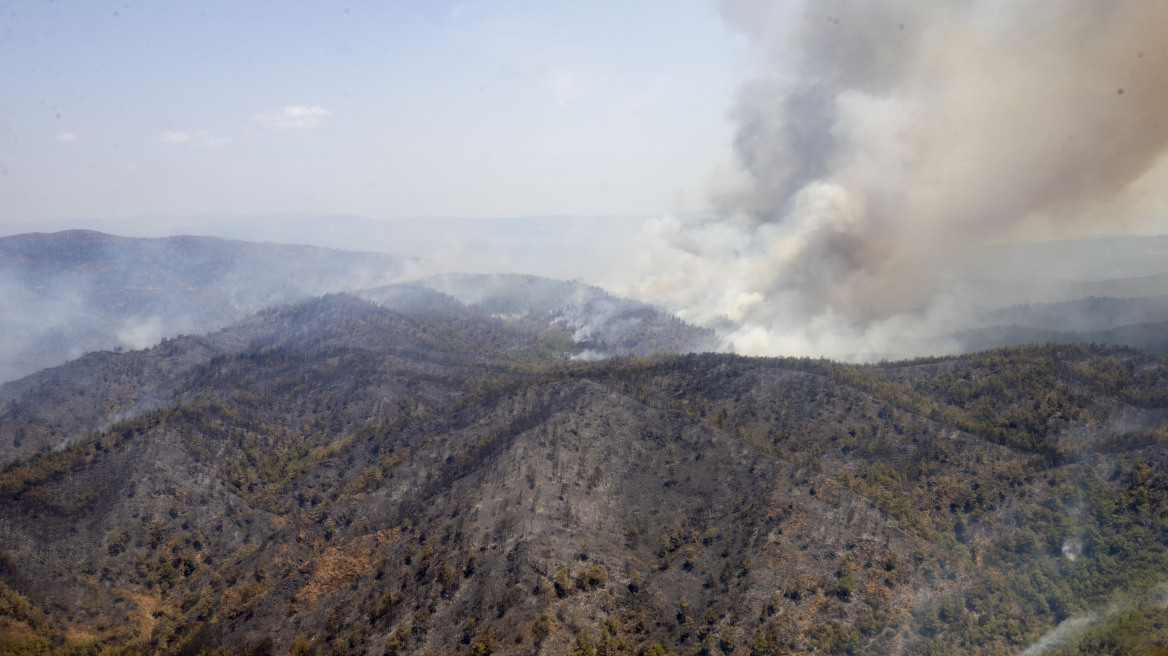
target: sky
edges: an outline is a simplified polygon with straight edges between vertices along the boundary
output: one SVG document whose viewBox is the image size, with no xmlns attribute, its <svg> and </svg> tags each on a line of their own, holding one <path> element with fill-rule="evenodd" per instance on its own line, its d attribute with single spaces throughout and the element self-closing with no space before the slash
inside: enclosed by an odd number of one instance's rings
<svg viewBox="0 0 1168 656">
<path fill-rule="evenodd" d="M 729 115 L 736 89 L 746 75 L 747 42 L 707 0 L 604 1 L 362 2 L 130 2 L 23 0 L 0 3 L 0 224 L 68 217 L 113 218 L 160 214 L 311 212 L 348 213 L 371 217 L 661 214 L 705 209 L 711 175 L 730 160 L 734 127 Z"/>
</svg>

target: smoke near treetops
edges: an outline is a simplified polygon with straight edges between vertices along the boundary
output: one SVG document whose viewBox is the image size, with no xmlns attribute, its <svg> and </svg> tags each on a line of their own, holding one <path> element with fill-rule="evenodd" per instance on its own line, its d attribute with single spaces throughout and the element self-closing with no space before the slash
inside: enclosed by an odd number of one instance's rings
<svg viewBox="0 0 1168 656">
<path fill-rule="evenodd" d="M 975 247 L 1038 236 L 1045 238 L 1123 230 L 1114 217 L 1133 204 L 1163 158 L 1168 141 L 1168 47 L 1162 37 L 1168 21 L 1168 2 L 1153 0 L 1071 0 L 1054 3 L 882 0 L 777 3 L 767 0 L 725 0 L 721 9 L 729 22 L 748 36 L 763 70 L 741 89 L 734 109 L 736 170 L 719 178 L 712 193 L 716 217 L 686 222 L 668 216 L 648 225 L 629 264 L 613 287 L 678 311 L 686 319 L 717 327 L 735 351 L 753 354 L 810 354 L 858 358 L 952 349 L 936 337 L 959 328 L 970 304 L 942 274 L 953 259 Z"/>
</svg>

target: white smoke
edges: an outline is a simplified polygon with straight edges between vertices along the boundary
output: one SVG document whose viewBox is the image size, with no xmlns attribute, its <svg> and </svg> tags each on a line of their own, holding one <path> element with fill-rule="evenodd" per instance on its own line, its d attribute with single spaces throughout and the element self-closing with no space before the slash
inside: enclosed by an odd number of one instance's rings
<svg viewBox="0 0 1168 656">
<path fill-rule="evenodd" d="M 1037 656 L 1062 645 L 1074 639 L 1093 627 L 1107 620 L 1119 612 L 1131 608 L 1131 603 L 1124 601 L 1117 601 L 1101 609 L 1068 618 L 1042 636 L 1035 642 L 1019 654 L 1019 656 Z"/>
<path fill-rule="evenodd" d="M 1066 619 L 1021 653 L 1020 656 L 1037 656 L 1064 643 L 1087 630 L 1097 621 L 1097 615 L 1093 613 Z"/>
<path fill-rule="evenodd" d="M 957 348 L 931 338 L 961 325 L 969 310 L 941 274 L 948 263 L 970 248 L 1033 235 L 1051 237 L 1095 231 L 1116 232 L 1123 226 L 1098 224 L 1105 208 L 1131 200 L 1124 191 L 1162 163 L 1168 132 L 1168 50 L 1161 31 L 1168 22 L 1168 3 L 1151 0 L 1071 0 L 1055 3 L 876 0 L 833 0 L 780 4 L 765 0 L 724 0 L 724 16 L 751 39 L 765 71 L 741 90 L 735 112 L 737 170 L 723 177 L 713 194 L 718 216 L 686 223 L 670 216 L 646 226 L 636 252 L 605 284 L 619 291 L 667 306 L 690 320 L 720 328 L 733 350 L 748 353 L 820 354 L 856 358 Z"/>
<path fill-rule="evenodd" d="M 145 349 L 157 344 L 168 335 L 169 326 L 164 317 L 158 316 L 150 316 L 152 317 L 127 319 L 117 331 L 117 339 L 123 345 L 131 349 Z"/>
</svg>

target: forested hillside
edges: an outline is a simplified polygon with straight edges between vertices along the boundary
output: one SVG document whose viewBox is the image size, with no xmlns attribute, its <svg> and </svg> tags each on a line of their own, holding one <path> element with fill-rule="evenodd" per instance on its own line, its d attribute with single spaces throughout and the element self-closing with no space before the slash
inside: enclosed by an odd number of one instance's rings
<svg viewBox="0 0 1168 656">
<path fill-rule="evenodd" d="M 1022 652 L 1042 639 L 1058 654 L 1164 653 L 1168 640 L 1168 359 L 1139 351 L 1078 345 L 1017 347 L 956 357 L 854 367 L 823 360 L 746 358 L 729 355 L 659 355 L 577 363 L 564 358 L 567 327 L 510 321 L 447 299 L 413 303 L 403 291 L 381 306 L 349 296 L 330 296 L 264 312 L 216 334 L 173 339 L 145 352 L 99 353 L 0 388 L 0 582 L 0 653 L 499 654 L 993 654 Z"/>
</svg>

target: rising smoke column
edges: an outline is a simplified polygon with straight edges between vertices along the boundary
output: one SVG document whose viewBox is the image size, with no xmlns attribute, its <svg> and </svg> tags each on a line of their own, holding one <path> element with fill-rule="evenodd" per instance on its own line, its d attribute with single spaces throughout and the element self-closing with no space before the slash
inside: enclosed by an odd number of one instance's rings
<svg viewBox="0 0 1168 656">
<path fill-rule="evenodd" d="M 915 350 L 909 343 L 928 332 L 961 326 L 960 313 L 938 295 L 937 273 L 956 251 L 1016 237 L 1039 225 L 1045 237 L 1076 233 L 1161 160 L 1168 142 L 1168 49 L 1162 34 L 1168 23 L 1168 3 L 1161 0 L 1061 0 L 1057 2 L 978 1 L 830 0 L 784 3 L 767 0 L 725 0 L 721 5 L 727 21 L 750 37 L 763 72 L 741 89 L 735 110 L 737 168 L 714 192 L 716 219 L 685 223 L 668 217 L 647 227 L 634 283 L 621 291 L 671 307 L 690 320 L 720 327 L 736 351 L 751 353 L 808 353 L 858 357 Z"/>
</svg>

